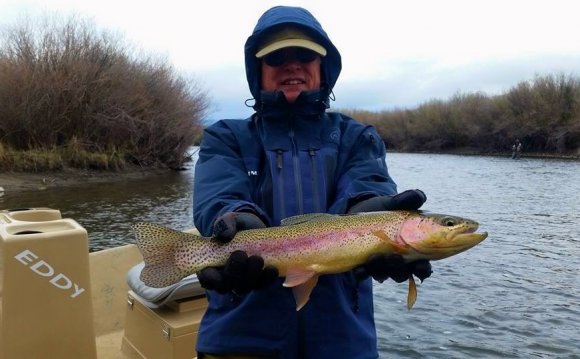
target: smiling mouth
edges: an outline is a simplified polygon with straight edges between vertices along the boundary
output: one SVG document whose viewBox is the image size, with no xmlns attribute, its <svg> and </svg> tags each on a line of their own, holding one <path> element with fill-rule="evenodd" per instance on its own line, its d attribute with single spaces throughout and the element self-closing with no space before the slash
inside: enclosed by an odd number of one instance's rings
<svg viewBox="0 0 580 359">
<path fill-rule="evenodd" d="M 298 85 L 306 83 L 304 82 L 306 81 L 295 79 L 290 79 L 292 80 L 287 80 L 282 82 L 281 84 L 284 85 Z"/>
</svg>

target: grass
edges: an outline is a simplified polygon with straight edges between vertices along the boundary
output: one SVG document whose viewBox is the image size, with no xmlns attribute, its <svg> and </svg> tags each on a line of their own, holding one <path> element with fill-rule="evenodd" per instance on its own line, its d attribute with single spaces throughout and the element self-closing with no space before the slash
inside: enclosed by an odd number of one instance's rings
<svg viewBox="0 0 580 359">
<path fill-rule="evenodd" d="M 27 172 L 44 172 L 59 171 L 69 167 L 95 170 L 118 171 L 125 169 L 127 164 L 122 153 L 116 150 L 95 153 L 72 146 L 61 148 L 23 150 L 14 150 L 0 144 L 0 171 Z"/>
</svg>

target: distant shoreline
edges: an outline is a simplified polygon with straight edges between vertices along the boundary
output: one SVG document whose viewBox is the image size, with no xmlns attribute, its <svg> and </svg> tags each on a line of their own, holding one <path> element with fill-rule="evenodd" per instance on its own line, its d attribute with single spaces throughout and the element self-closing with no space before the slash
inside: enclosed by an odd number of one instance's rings
<svg viewBox="0 0 580 359">
<path fill-rule="evenodd" d="M 74 169 L 68 168 L 60 171 L 41 173 L 11 172 L 8 171 L 0 172 L 0 186 L 4 191 L 0 190 L 0 195 L 22 191 L 42 191 L 50 188 L 72 186 L 88 183 L 106 183 L 127 181 L 139 179 L 149 176 L 159 175 L 172 171 L 171 169 L 149 168 L 135 167 L 116 172 Z M 453 151 L 439 152 L 407 152 L 392 150 L 388 150 L 388 153 L 429 154 L 439 154 L 477 156 L 491 156 L 507 158 L 511 158 L 511 152 L 497 153 L 480 153 L 474 150 Z M 576 161 L 580 161 L 580 155 L 559 155 L 543 153 L 523 153 L 521 159 L 531 158 L 538 159 L 555 159 Z"/>
<path fill-rule="evenodd" d="M 15 172 L 4 171 L 0 173 L 0 187 L 2 187 L 5 195 L 16 192 L 25 191 L 42 191 L 51 188 L 74 186 L 90 183 L 111 183 L 142 179 L 149 176 L 160 175 L 164 173 L 168 173 L 173 170 L 168 169 L 135 167 L 116 172 L 112 171 L 83 170 L 67 168 L 60 171 L 37 173 Z"/>
<path fill-rule="evenodd" d="M 441 151 L 436 152 L 430 151 L 402 151 L 391 149 L 387 149 L 387 153 L 428 154 L 455 155 L 478 156 L 491 156 L 496 157 L 511 158 L 512 152 L 495 152 L 483 153 L 476 150 L 471 150 L 467 149 L 463 150 Z M 520 159 L 530 158 L 539 159 L 556 159 L 565 160 L 580 161 L 580 153 L 576 154 L 556 154 L 550 153 L 524 152 L 520 154 Z"/>
</svg>

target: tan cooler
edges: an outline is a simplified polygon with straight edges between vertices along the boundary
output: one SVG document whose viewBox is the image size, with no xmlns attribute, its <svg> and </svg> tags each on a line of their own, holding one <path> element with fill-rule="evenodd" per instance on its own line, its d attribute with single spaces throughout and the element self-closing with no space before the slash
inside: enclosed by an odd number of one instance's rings
<svg viewBox="0 0 580 359">
<path fill-rule="evenodd" d="M 0 290 L 2 309 L 0 340 L 0 358 L 6 359 L 19 358 L 96 358 L 96 348 L 94 335 L 88 249 L 88 238 L 86 230 L 72 219 L 62 219 L 59 211 L 44 208 L 0 211 Z"/>
<path fill-rule="evenodd" d="M 147 306 L 148 302 L 136 295 L 133 291 L 129 291 L 125 328 L 122 348 L 124 352 L 132 354 L 142 358 L 190 359 L 196 357 L 195 347 L 201 318 L 207 306 L 207 299 L 202 295 L 182 299 L 154 308 Z"/>
</svg>

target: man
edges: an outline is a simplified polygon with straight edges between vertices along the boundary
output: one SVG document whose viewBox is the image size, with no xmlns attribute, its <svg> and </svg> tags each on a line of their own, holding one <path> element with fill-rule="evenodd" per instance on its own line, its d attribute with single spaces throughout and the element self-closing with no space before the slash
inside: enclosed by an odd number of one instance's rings
<svg viewBox="0 0 580 359">
<path fill-rule="evenodd" d="M 279 225 L 283 218 L 306 213 L 351 213 L 368 211 L 419 208 L 426 199 L 422 191 L 408 191 L 396 196 L 396 185 L 387 173 L 384 145 L 374 128 L 360 124 L 342 114 L 326 112 L 330 96 L 341 69 L 340 54 L 315 18 L 303 8 L 279 6 L 266 11 L 259 20 L 245 47 L 247 81 L 254 99 L 255 114 L 246 120 L 223 120 L 209 127 L 205 132 L 196 169 L 194 192 L 194 214 L 196 226 L 205 236 L 210 235 L 227 244 L 239 230 Z M 423 280 L 432 273 L 427 261 L 404 264 L 401 257 L 373 256 L 367 264 L 347 273 L 321 276 L 306 306 L 297 312 L 291 290 L 282 286 L 275 268 L 265 267 L 262 258 L 235 251 L 224 268 L 206 268 L 198 274 L 201 283 L 208 291 L 209 306 L 201 324 L 197 348 L 201 358 L 373 358 L 378 356 L 374 321 L 371 276 L 380 281 L 390 277 L 400 282 L 413 273 Z"/>
<path fill-rule="evenodd" d="M 518 140 L 520 139 L 516 139 L 514 144 L 512 147 L 512 159 L 519 159 L 521 156 L 522 147 L 522 143 Z"/>
</svg>

